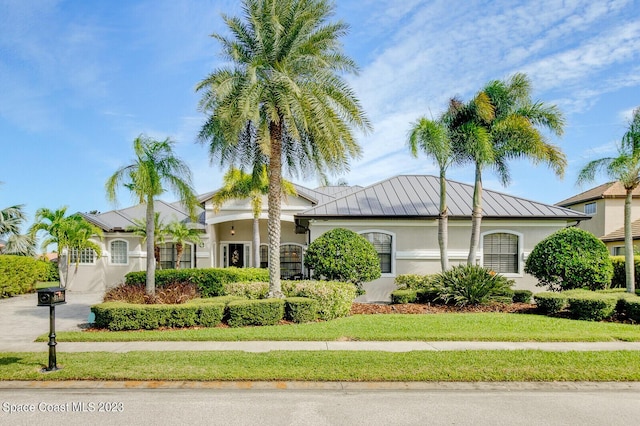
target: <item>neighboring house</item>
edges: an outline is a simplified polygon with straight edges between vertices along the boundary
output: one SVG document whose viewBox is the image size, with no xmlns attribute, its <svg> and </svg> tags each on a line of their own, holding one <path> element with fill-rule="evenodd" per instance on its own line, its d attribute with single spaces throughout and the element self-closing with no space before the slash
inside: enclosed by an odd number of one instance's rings
<svg viewBox="0 0 640 426">
<path fill-rule="evenodd" d="M 296 185 L 297 195 L 283 198 L 282 210 L 281 267 L 283 279 L 305 277 L 310 273 L 304 267 L 304 256 L 307 245 L 324 232 L 337 227 L 347 228 L 359 233 L 373 243 L 379 254 L 383 274 L 381 278 L 364 286 L 367 292 L 361 300 L 368 301 L 388 300 L 396 275 L 410 273 L 423 274 L 438 273 L 440 268 L 437 238 L 437 223 L 439 200 L 439 184 L 437 176 L 396 176 L 365 188 L 340 186 L 311 189 Z M 483 216 L 480 245 L 478 251 L 478 263 L 515 280 L 517 288 L 535 289 L 536 280 L 524 273 L 524 259 L 537 243 L 555 231 L 589 219 L 588 215 L 568 209 L 527 200 L 486 189 L 483 193 Z M 201 243 L 197 247 L 190 244 L 181 261 L 181 267 L 245 267 L 251 265 L 252 223 L 253 217 L 249 200 L 233 200 L 226 203 L 216 212 L 211 201 L 215 191 L 201 195 L 198 199 L 203 207 L 198 225 L 203 231 Z M 146 254 L 139 238 L 126 231 L 135 218 L 144 217 L 144 205 L 95 215 L 83 216 L 104 230 L 103 258 L 82 257 L 75 290 L 103 289 L 121 283 L 127 272 L 144 269 Z M 448 186 L 449 226 L 449 256 L 452 264 L 466 263 L 470 233 L 473 186 L 449 180 Z M 178 203 L 171 204 L 158 201 L 156 207 L 165 223 L 173 218 L 187 221 L 188 217 Z M 267 199 L 260 219 L 261 239 L 261 266 L 267 267 Z M 161 254 L 162 267 L 171 267 L 175 253 L 169 240 Z"/>
<path fill-rule="evenodd" d="M 579 227 L 592 233 L 606 244 L 612 255 L 624 255 L 624 204 L 627 190 L 618 182 L 608 182 L 557 203 L 556 205 L 578 211 L 591 216 L 591 220 L 579 223 Z M 632 204 L 631 219 L 633 223 L 632 231 L 635 246 L 635 240 L 640 240 L 640 191 L 640 186 L 633 191 L 632 198 Z"/>
</svg>

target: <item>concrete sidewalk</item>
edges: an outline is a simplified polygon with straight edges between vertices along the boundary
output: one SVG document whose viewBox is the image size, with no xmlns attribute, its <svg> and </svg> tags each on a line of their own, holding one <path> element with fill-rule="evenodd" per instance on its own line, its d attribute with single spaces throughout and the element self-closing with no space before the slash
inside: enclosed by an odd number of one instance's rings
<svg viewBox="0 0 640 426">
<path fill-rule="evenodd" d="M 251 341 L 214 342 L 199 342 L 58 342 L 57 352 L 104 352 L 121 353 L 135 351 L 234 351 L 257 352 L 282 351 L 378 351 L 397 352 L 420 351 L 501 350 L 584 351 L 640 350 L 640 342 L 533 342 L 425 341 Z M 45 307 L 38 307 L 35 293 L 6 299 L 0 300 L 0 323 L 2 327 L 0 334 L 0 352 L 47 352 L 48 347 L 46 342 L 33 342 L 39 336 L 49 332 L 49 309 Z M 67 304 L 56 307 L 56 331 L 75 331 L 86 327 L 91 305 L 101 302 L 103 294 L 67 292 Z"/>
</svg>

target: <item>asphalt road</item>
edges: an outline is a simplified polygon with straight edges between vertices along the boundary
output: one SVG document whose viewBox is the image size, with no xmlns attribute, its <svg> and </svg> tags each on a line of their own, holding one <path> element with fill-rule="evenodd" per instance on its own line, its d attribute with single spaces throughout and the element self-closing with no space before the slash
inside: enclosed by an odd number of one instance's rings
<svg viewBox="0 0 640 426">
<path fill-rule="evenodd" d="M 178 424 L 201 425 L 470 425 L 478 426 L 489 425 L 636 425 L 640 416 L 640 390 L 601 389 L 575 390 L 546 390 L 542 387 L 534 390 L 503 389 L 388 390 L 238 390 L 202 389 L 0 389 L 0 425 L 62 424 L 67 425 L 174 425 Z"/>
</svg>

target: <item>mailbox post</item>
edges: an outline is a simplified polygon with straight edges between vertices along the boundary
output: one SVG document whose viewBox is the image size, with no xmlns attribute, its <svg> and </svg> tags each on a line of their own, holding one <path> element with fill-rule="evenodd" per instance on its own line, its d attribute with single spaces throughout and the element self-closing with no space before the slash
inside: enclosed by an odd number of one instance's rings
<svg viewBox="0 0 640 426">
<path fill-rule="evenodd" d="M 56 344 L 57 346 L 55 330 L 55 306 L 58 305 L 65 304 L 65 289 L 61 287 L 48 287 L 50 288 L 38 289 L 38 306 L 48 306 L 50 309 L 50 330 L 48 346 L 49 346 L 49 353 L 48 366 L 41 371 L 48 372 L 59 370 L 56 360 Z"/>
</svg>

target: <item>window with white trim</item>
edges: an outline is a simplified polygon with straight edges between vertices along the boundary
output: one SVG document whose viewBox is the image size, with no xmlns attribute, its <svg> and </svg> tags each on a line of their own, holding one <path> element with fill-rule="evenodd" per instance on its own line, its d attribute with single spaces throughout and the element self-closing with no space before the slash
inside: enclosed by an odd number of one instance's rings
<svg viewBox="0 0 640 426">
<path fill-rule="evenodd" d="M 595 215 L 597 211 L 597 206 L 595 202 L 593 202 L 585 204 L 584 209 L 584 213 L 590 215 Z"/>
<path fill-rule="evenodd" d="M 128 264 L 128 243 L 123 240 L 115 240 L 111 241 L 110 245 L 111 263 L 114 264 Z"/>
<path fill-rule="evenodd" d="M 260 244 L 260 268 L 267 268 L 268 266 L 268 245 L 264 244 Z"/>
<path fill-rule="evenodd" d="M 379 258 L 381 271 L 383 273 L 392 273 L 392 235 L 380 232 L 367 232 L 360 234 L 366 239 L 373 244 Z"/>
<path fill-rule="evenodd" d="M 281 279 L 287 279 L 302 278 L 303 274 L 302 270 L 303 260 L 303 251 L 301 245 L 291 244 L 282 244 L 280 247 L 280 257 Z"/>
<path fill-rule="evenodd" d="M 175 269 L 176 265 L 177 255 L 175 243 L 167 243 L 160 246 L 160 265 L 161 269 Z M 192 244 L 183 243 L 183 251 L 180 260 L 180 269 L 188 269 L 192 268 Z"/>
<path fill-rule="evenodd" d="M 514 233 L 498 233 L 486 234 L 483 238 L 483 266 L 498 273 L 519 273 L 519 236 Z"/>
<path fill-rule="evenodd" d="M 77 263 L 82 264 L 93 264 L 96 258 L 96 254 L 94 250 L 89 248 L 85 248 L 80 250 L 76 248 L 71 248 L 69 251 L 70 264 L 75 264 Z"/>
</svg>

